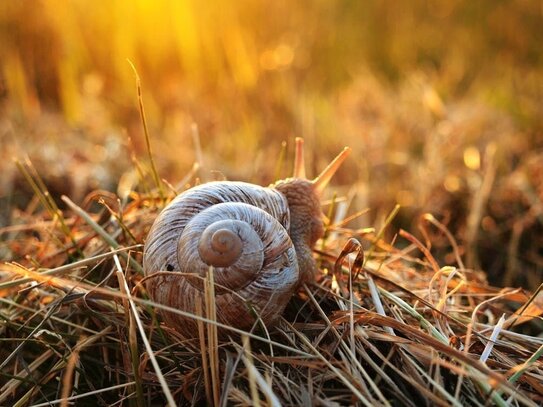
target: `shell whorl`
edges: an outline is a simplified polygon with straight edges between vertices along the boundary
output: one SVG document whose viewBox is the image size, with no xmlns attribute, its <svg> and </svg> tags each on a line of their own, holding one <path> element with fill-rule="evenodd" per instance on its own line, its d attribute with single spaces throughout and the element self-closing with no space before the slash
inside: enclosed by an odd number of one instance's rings
<svg viewBox="0 0 543 407">
<path fill-rule="evenodd" d="M 259 278 L 263 278 L 261 273 L 268 272 L 269 264 L 274 262 L 276 257 L 283 254 L 292 244 L 290 238 L 284 228 L 270 215 L 261 209 L 244 203 L 232 203 L 228 202 L 211 206 L 193 217 L 182 232 L 178 242 L 178 261 L 181 273 L 198 273 L 201 277 L 205 276 L 210 266 L 214 266 L 214 279 L 218 285 L 217 292 L 221 292 L 221 287 L 239 291 Z M 239 240 L 241 247 L 236 256 L 232 257 L 229 252 L 221 253 L 212 250 L 206 235 L 206 230 L 212 235 L 216 233 L 215 229 L 227 231 L 233 240 Z M 202 251 L 207 252 L 208 256 L 201 257 Z M 278 289 L 281 289 L 281 283 L 277 280 Z M 215 264 L 210 264 L 209 259 L 215 260 Z M 203 245 L 205 250 L 200 250 Z"/>
<path fill-rule="evenodd" d="M 203 298 L 202 279 L 189 277 L 193 275 L 205 276 L 212 265 L 216 287 L 216 301 L 217 317 L 220 322 L 240 328 L 250 328 L 255 319 L 251 307 L 255 307 L 266 324 L 273 322 L 281 313 L 299 282 L 299 273 L 296 252 L 288 233 L 290 222 L 288 207 L 285 197 L 275 190 L 239 182 L 213 182 L 193 188 L 178 196 L 159 216 L 151 229 L 144 251 L 144 268 L 146 276 L 162 270 L 172 273 L 161 273 L 149 279 L 147 285 L 150 295 L 154 300 L 194 314 L 197 297 Z M 187 336 L 193 336 L 198 329 L 194 320 L 172 313 L 164 313 L 165 321 Z"/>
<path fill-rule="evenodd" d="M 230 220 L 216 222 L 206 227 L 199 239 L 198 250 L 201 259 L 207 264 L 214 267 L 226 267 L 235 263 L 242 254 L 244 242 L 251 241 L 248 236 L 255 237 L 251 233 L 252 229 L 244 222 L 237 222 Z M 259 245 L 260 251 L 263 247 Z"/>
<path fill-rule="evenodd" d="M 177 256 L 177 244 L 171 245 L 172 240 L 176 242 L 181 233 L 192 218 L 207 208 L 221 203 L 232 202 L 242 202 L 260 208 L 276 219 L 288 231 L 290 226 L 290 216 L 286 199 L 281 193 L 276 190 L 242 182 L 210 182 L 190 189 L 179 195 L 159 214 L 150 231 L 144 248 L 144 270 L 148 274 L 160 271 L 180 271 Z"/>
</svg>

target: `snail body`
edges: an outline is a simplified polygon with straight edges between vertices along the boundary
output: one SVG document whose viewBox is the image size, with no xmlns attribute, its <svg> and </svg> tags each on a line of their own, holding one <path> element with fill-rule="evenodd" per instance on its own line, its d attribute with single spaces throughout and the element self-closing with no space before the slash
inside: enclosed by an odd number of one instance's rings
<svg viewBox="0 0 543 407">
<path fill-rule="evenodd" d="M 320 184 L 300 177 L 293 177 L 276 183 L 267 188 L 247 183 L 226 181 L 206 183 L 192 188 L 177 196 L 159 215 L 151 228 L 145 245 L 143 263 L 145 275 L 149 277 L 146 284 L 150 296 L 154 301 L 193 314 L 197 313 L 196 302 L 204 298 L 203 278 L 212 269 L 215 283 L 215 301 L 218 322 L 241 329 L 250 329 L 255 321 L 255 311 L 265 324 L 273 324 L 281 314 L 292 295 L 301 283 L 311 281 L 317 269 L 312 254 L 312 247 L 323 234 L 323 220 L 319 199 Z M 164 321 L 186 337 L 194 337 L 198 332 L 195 320 L 172 312 L 163 312 Z M 297 167 L 303 166 L 302 143 L 297 140 Z M 341 162 L 349 151 L 344 150 Z M 295 170 L 295 176 L 304 172 Z"/>
</svg>

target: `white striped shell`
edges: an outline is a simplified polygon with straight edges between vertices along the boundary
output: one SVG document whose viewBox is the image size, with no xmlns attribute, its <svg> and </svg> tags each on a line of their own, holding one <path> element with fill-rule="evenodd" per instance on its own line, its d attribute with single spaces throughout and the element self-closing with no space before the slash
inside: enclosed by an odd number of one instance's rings
<svg viewBox="0 0 543 407">
<path fill-rule="evenodd" d="M 190 313 L 195 313 L 196 296 L 203 300 L 202 279 L 186 277 L 187 273 L 204 277 L 212 265 L 216 287 L 216 305 L 218 322 L 242 329 L 249 329 L 254 322 L 255 309 L 266 324 L 273 323 L 282 312 L 298 284 L 299 274 L 295 248 L 288 234 L 290 220 L 287 199 L 277 190 L 240 182 L 212 182 L 191 189 L 176 197 L 164 210 L 155 221 L 148 236 L 144 252 L 144 269 L 147 276 L 159 271 L 168 271 L 172 273 L 161 273 L 149 279 L 147 285 L 151 297 L 156 301 Z M 234 234 L 242 243 L 242 251 L 233 259 L 222 260 L 220 255 L 207 259 L 200 253 L 209 251 L 212 238 L 218 230 Z M 166 322 L 187 336 L 194 336 L 197 331 L 195 320 L 172 313 L 163 313 Z"/>
</svg>

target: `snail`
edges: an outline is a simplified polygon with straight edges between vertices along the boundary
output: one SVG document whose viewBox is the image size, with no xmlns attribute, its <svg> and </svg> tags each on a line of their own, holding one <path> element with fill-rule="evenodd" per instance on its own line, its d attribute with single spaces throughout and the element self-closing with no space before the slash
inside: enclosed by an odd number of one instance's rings
<svg viewBox="0 0 543 407">
<path fill-rule="evenodd" d="M 267 188 L 243 182 L 210 182 L 191 188 L 180 194 L 158 215 L 151 228 L 144 247 L 143 264 L 147 290 L 152 300 L 192 314 L 196 314 L 196 300 L 205 303 L 203 277 L 212 269 L 215 285 L 215 302 L 218 322 L 244 330 L 250 329 L 255 321 L 255 312 L 266 325 L 272 325 L 280 316 L 289 300 L 300 285 L 314 279 L 317 268 L 311 249 L 323 233 L 323 214 L 320 207 L 319 197 L 331 178 L 351 151 L 346 147 L 314 181 L 305 178 L 303 139 L 297 138 L 293 177 L 278 181 Z M 198 333 L 196 320 L 169 312 L 163 312 L 164 322 L 186 337 L 194 337 Z"/>
</svg>

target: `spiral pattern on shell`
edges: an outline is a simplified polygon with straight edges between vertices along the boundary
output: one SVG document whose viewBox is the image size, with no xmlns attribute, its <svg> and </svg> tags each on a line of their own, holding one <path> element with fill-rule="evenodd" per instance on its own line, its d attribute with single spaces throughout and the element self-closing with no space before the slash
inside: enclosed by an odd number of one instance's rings
<svg viewBox="0 0 543 407">
<path fill-rule="evenodd" d="M 171 271 L 153 276 L 147 280 L 148 291 L 154 301 L 191 313 L 196 313 L 195 305 L 199 296 L 203 300 L 203 280 L 194 276 L 204 277 L 212 265 L 215 281 L 217 321 L 242 329 L 249 329 L 254 322 L 254 308 L 266 324 L 273 323 L 282 312 L 298 284 L 299 274 L 296 252 L 288 233 L 290 221 L 288 206 L 285 197 L 275 190 L 239 182 L 213 182 L 193 188 L 175 198 L 155 220 L 147 240 L 144 252 L 144 269 L 147 276 L 160 271 Z M 163 316 L 166 323 L 189 337 L 193 337 L 197 331 L 196 320 L 170 312 L 164 312 Z"/>
</svg>

